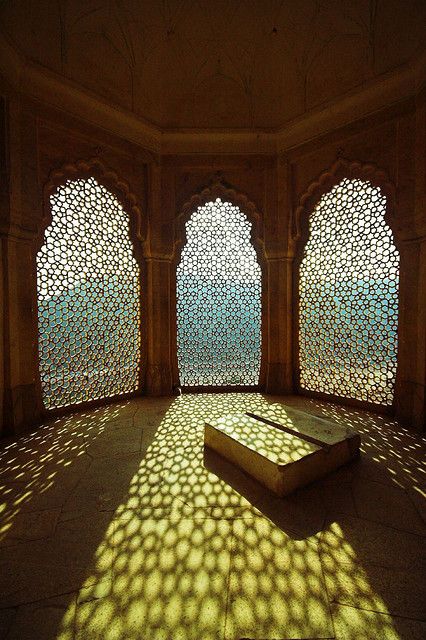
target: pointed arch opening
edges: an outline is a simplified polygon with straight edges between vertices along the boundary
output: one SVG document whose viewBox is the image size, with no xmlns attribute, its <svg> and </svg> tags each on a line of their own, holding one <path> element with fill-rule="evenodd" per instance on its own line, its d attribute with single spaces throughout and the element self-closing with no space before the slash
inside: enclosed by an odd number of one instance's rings
<svg viewBox="0 0 426 640">
<path fill-rule="evenodd" d="M 336 398 L 347 399 L 377 406 L 391 406 L 393 402 L 397 365 L 399 277 L 399 253 L 394 241 L 392 231 L 386 220 L 388 205 L 384 190 L 364 177 L 344 177 L 326 189 L 314 205 L 306 222 L 305 239 L 300 256 L 297 284 L 298 292 L 298 381 L 300 390 Z"/>
<path fill-rule="evenodd" d="M 186 242 L 183 247 L 177 267 L 176 295 L 177 305 L 177 353 L 179 376 L 181 385 L 188 388 L 258 387 L 261 363 L 262 285 L 261 269 L 252 240 L 252 224 L 241 208 L 221 195 L 213 199 L 207 200 L 192 211 L 185 225 Z"/>
<path fill-rule="evenodd" d="M 88 165 L 80 175 L 72 175 L 68 180 L 59 173 L 57 182 L 48 186 L 48 216 L 50 223 L 45 230 L 43 243 L 36 256 L 39 354 L 39 366 L 43 404 L 47 410 L 58 409 L 98 400 L 111 398 L 134 392 L 140 387 L 141 349 L 141 275 L 130 234 L 129 216 L 119 198 L 103 184 L 102 180 L 92 174 Z"/>
</svg>

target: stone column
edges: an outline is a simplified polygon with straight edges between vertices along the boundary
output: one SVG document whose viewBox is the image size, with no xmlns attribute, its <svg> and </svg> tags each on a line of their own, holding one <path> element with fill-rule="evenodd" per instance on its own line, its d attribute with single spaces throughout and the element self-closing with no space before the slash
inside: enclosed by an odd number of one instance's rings
<svg viewBox="0 0 426 640">
<path fill-rule="evenodd" d="M 5 306 L 4 341 L 4 403 L 3 412 L 5 433 L 18 433 L 38 423 L 42 413 L 42 407 L 37 373 L 38 351 L 37 331 L 36 286 L 35 258 L 33 240 L 10 235 L 2 237 Z"/>
<path fill-rule="evenodd" d="M 395 408 L 397 418 L 409 426 L 417 430 L 424 430 L 426 415 L 426 388 L 425 384 L 426 374 L 426 237 L 417 241 L 403 242 L 400 253 L 401 262 L 400 275 L 400 296 L 398 364 L 397 380 L 395 390 Z"/>
<path fill-rule="evenodd" d="M 147 356 L 145 383 L 145 391 L 147 395 L 170 395 L 172 391 L 172 369 L 171 354 L 170 323 L 171 259 L 156 257 L 148 257 L 146 261 L 146 318 L 145 327 L 142 326 L 142 331 L 146 330 L 146 358 Z"/>
<path fill-rule="evenodd" d="M 146 316 L 145 322 L 142 322 L 142 332 L 146 331 L 146 357 L 145 380 L 143 387 L 143 392 L 152 396 L 170 395 L 172 391 L 171 322 L 170 316 L 171 308 L 171 266 L 173 239 L 172 226 L 164 217 L 162 174 L 162 168 L 160 162 L 154 162 L 147 166 L 147 195 L 149 228 L 144 250 L 146 268 L 145 270 L 146 286 L 145 291 L 146 299 L 144 307 Z"/>
<path fill-rule="evenodd" d="M 6 100 L 0 96 L 0 224 L 7 224 L 9 217 L 9 174 L 7 164 L 8 151 L 7 148 L 6 123 Z M 4 286 L 4 273 L 5 253 L 3 245 L 3 241 L 0 241 L 0 311 L 1 315 L 0 330 L 0 438 L 4 429 L 3 419 L 4 415 L 4 347 L 4 325 L 5 309 Z"/>
<path fill-rule="evenodd" d="M 397 417 L 409 426 L 419 430 L 425 430 L 426 426 L 426 152 L 426 86 L 416 95 L 415 137 L 413 158 L 414 162 L 414 181 L 406 178 L 405 190 L 411 195 L 414 189 L 414 196 L 406 210 L 406 214 L 398 230 L 400 255 L 400 293 L 399 336 L 399 347 L 397 381 L 395 391 L 395 407 Z"/>
<path fill-rule="evenodd" d="M 267 330 L 266 343 L 263 348 L 266 349 L 266 364 L 265 387 L 266 392 L 272 394 L 289 394 L 293 392 L 292 358 L 292 321 L 293 305 L 292 282 L 292 269 L 293 259 L 287 256 L 267 258 L 266 264 L 267 292 L 266 314 L 267 318 Z"/>
<path fill-rule="evenodd" d="M 2 265 L 3 317 L 3 377 L 4 385 L 3 408 L 3 433 L 18 433 L 38 423 L 42 414 L 41 396 L 37 373 L 38 361 L 38 348 L 35 243 L 42 214 L 42 199 L 38 182 L 37 167 L 37 140 L 36 119 L 30 108 L 24 108 L 19 97 L 10 96 L 7 101 L 5 120 L 6 137 L 9 142 L 7 156 L 8 199 L 7 206 L 2 206 L 0 226 Z"/>
</svg>

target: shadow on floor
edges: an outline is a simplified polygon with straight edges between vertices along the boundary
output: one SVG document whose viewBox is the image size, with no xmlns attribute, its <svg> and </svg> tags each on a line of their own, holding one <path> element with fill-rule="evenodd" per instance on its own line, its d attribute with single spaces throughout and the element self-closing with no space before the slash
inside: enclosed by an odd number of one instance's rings
<svg viewBox="0 0 426 640">
<path fill-rule="evenodd" d="M 140 399 L 53 422 L 34 433 L 1 446 L 0 486 L 3 493 L 0 536 L 1 639 L 65 639 L 145 640 L 271 638 L 425 638 L 423 617 L 425 549 L 425 527 L 418 513 L 421 475 L 419 468 L 422 442 L 416 435 L 405 432 L 389 419 L 299 398 L 284 399 L 295 407 L 326 416 L 360 431 L 363 441 L 362 459 L 281 500 L 215 455 L 204 457 L 203 419 L 248 409 L 261 410 L 279 399 L 253 394 L 189 395 L 173 400 Z"/>
</svg>

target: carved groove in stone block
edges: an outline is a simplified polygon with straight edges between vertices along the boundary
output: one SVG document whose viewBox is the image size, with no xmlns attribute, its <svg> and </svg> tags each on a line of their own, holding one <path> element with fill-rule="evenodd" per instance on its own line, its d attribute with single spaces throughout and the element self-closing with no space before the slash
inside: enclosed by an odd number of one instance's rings
<svg viewBox="0 0 426 640">
<path fill-rule="evenodd" d="M 241 468 L 279 496 L 283 496 L 320 478 L 348 462 L 359 454 L 360 438 L 357 433 L 333 423 L 296 410 L 281 406 L 278 417 L 276 411 L 266 412 L 259 417 L 268 420 L 268 424 L 263 421 L 245 414 L 230 415 L 205 423 L 205 444 Z"/>
</svg>

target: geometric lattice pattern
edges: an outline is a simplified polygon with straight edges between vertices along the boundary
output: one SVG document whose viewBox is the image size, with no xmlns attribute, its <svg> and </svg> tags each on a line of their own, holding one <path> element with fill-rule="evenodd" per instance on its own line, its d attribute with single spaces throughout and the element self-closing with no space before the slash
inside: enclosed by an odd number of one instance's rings
<svg viewBox="0 0 426 640">
<path fill-rule="evenodd" d="M 250 236 L 251 224 L 237 206 L 218 198 L 213 202 L 209 202 L 195 211 L 186 225 L 186 244 L 183 249 L 180 263 L 177 269 L 177 329 L 180 382 L 185 386 L 213 386 L 258 385 L 261 351 L 261 271 Z"/>
<path fill-rule="evenodd" d="M 393 242 L 392 232 L 385 221 L 386 198 L 380 190 L 367 181 L 344 179 L 321 198 L 310 217 L 308 242 L 305 247 L 300 269 L 299 290 L 299 351 L 301 387 L 308 390 L 385 405 L 392 405 L 397 359 L 398 292 L 399 278 L 399 254 Z"/>
<path fill-rule="evenodd" d="M 128 216 L 115 196 L 93 178 L 68 181 L 57 189 L 50 199 L 52 222 L 45 234 L 45 241 L 37 256 L 37 271 L 40 371 L 44 404 L 48 409 L 66 406 L 97 399 L 110 397 L 137 389 L 140 359 L 140 282 L 139 269 L 132 252 Z"/>
</svg>

